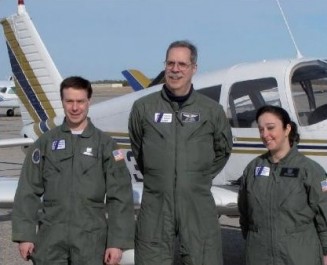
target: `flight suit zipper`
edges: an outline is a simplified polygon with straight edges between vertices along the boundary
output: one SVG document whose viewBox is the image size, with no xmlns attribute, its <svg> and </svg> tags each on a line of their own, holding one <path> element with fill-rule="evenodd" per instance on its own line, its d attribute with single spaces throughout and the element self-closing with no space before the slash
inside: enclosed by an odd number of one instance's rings
<svg viewBox="0 0 327 265">
<path fill-rule="evenodd" d="M 74 216 L 73 216 L 76 210 L 77 209 L 74 209 L 74 203 L 75 197 L 74 199 L 75 176 L 76 172 L 75 171 L 75 159 L 77 159 L 76 154 L 76 147 L 78 150 L 79 142 L 79 137 L 80 136 L 71 134 L 72 151 L 72 155 L 71 166 L 72 171 L 70 175 L 70 179 L 69 198 L 68 204 L 69 202 L 69 209 L 73 209 L 74 210 L 69 211 L 69 219 L 68 221 L 69 223 L 67 227 L 68 231 L 67 232 L 69 245 L 74 239 L 71 236 L 71 227 L 75 228 L 73 223 L 72 225 L 72 220 L 74 220 Z"/>
<path fill-rule="evenodd" d="M 173 196 L 174 200 L 174 221 L 176 224 L 176 230 L 179 230 L 179 219 L 180 217 L 176 209 L 177 209 L 178 202 L 176 194 L 177 180 L 178 171 L 177 173 L 178 155 L 178 142 L 179 128 L 182 124 L 182 123 L 179 117 L 180 109 L 180 108 L 177 102 L 172 102 L 171 105 L 173 109 L 175 116 L 175 137 L 174 135 L 175 141 L 175 151 L 174 149 L 175 155 L 175 166 L 174 170 L 175 174 L 174 179 Z"/>
<path fill-rule="evenodd" d="M 275 245 L 276 240 L 275 239 L 276 235 L 275 226 L 272 225 L 275 224 L 274 218 L 275 220 L 275 216 L 276 210 L 274 209 L 275 207 L 275 203 L 276 203 L 274 195 L 276 194 L 276 176 L 275 174 L 278 167 L 278 164 L 272 164 L 271 168 L 271 172 L 270 175 L 272 179 L 271 182 L 269 192 L 270 190 L 270 197 L 269 195 L 270 200 L 269 202 L 270 222 L 270 226 L 272 227 L 270 236 L 271 244 L 271 245 L 272 265 L 276 264 L 276 243 Z"/>
</svg>

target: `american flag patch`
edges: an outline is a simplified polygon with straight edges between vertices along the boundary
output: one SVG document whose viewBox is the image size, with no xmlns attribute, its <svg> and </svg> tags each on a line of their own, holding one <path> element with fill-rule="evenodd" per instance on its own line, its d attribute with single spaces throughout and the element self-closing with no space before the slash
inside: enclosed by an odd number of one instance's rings
<svg viewBox="0 0 327 265">
<path fill-rule="evenodd" d="M 327 192 L 327 180 L 323 180 L 322 182 L 321 180 L 321 184 L 322 190 L 323 192 Z"/>
<path fill-rule="evenodd" d="M 112 152 L 114 157 L 115 161 L 119 161 L 124 159 L 124 155 L 121 149 L 117 149 L 119 150 L 115 150 Z"/>
</svg>

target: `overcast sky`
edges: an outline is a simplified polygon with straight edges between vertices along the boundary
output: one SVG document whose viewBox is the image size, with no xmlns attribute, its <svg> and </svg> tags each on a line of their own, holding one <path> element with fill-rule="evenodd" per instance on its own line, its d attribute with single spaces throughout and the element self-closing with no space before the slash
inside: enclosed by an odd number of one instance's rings
<svg viewBox="0 0 327 265">
<path fill-rule="evenodd" d="M 63 77 L 77 74 L 92 80 L 116 79 L 123 80 L 121 71 L 125 69 L 138 68 L 150 77 L 154 77 L 162 69 L 167 46 L 174 40 L 187 39 L 197 45 L 199 51 L 198 72 L 202 73 L 230 66 L 237 63 L 270 59 L 289 58 L 297 56 L 294 46 L 289 36 L 278 6 L 276 0 L 51 0 L 25 0 L 26 8 L 57 67 Z M 327 0 L 279 0 L 299 48 L 304 56 L 327 58 Z M 0 29 L 0 79 L 5 79 L 11 72 L 2 29 Z M 17 12 L 17 0 L 0 0 L 0 19 Z"/>
</svg>

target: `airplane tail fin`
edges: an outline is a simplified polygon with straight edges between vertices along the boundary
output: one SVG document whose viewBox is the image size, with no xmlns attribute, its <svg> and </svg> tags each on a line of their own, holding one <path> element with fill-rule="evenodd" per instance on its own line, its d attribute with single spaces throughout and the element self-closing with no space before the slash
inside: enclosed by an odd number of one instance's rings
<svg viewBox="0 0 327 265">
<path fill-rule="evenodd" d="M 131 70 L 126 70 L 122 71 L 123 76 L 125 77 L 129 84 L 133 89 L 135 91 L 141 90 L 150 87 L 164 82 L 164 71 L 161 71 L 152 81 L 141 72 L 139 70 L 133 69 L 129 69 Z"/>
<path fill-rule="evenodd" d="M 148 86 L 149 87 L 157 85 L 157 84 L 161 84 L 165 82 L 165 72 L 163 69 L 152 81 Z"/>
<path fill-rule="evenodd" d="M 151 82 L 151 80 L 138 70 L 134 69 L 129 69 L 131 70 L 126 70 L 122 71 L 123 76 L 125 77 L 129 84 L 133 89 L 134 91 L 138 91 L 148 87 Z"/>
<path fill-rule="evenodd" d="M 10 62 L 18 96 L 20 100 L 20 107 L 24 126 L 32 123 L 44 123 L 59 115 L 63 115 L 63 111 L 60 97 L 59 88 L 62 78 L 37 31 L 26 10 L 23 0 L 18 0 L 18 10 L 17 14 L 11 16 L 3 19 L 0 22 L 2 24 L 6 41 Z"/>
</svg>

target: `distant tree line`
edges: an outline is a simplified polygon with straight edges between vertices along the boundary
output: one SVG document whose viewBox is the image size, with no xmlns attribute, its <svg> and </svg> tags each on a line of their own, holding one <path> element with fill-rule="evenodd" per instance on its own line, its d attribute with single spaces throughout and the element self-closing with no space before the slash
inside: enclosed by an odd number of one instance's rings
<svg viewBox="0 0 327 265">
<path fill-rule="evenodd" d="M 97 81 L 92 81 L 93 84 L 122 84 L 124 86 L 128 86 L 128 84 L 127 80 L 95 80 Z"/>
</svg>

